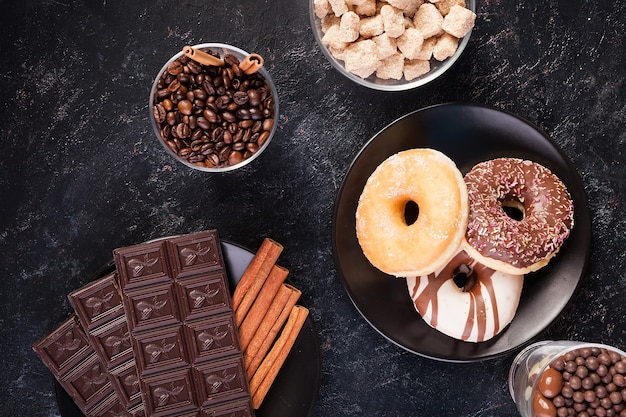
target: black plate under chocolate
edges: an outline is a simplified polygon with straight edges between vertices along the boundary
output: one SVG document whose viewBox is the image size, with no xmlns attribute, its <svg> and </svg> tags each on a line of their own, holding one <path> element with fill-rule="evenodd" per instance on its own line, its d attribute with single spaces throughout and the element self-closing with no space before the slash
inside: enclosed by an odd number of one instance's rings
<svg viewBox="0 0 626 417">
<path fill-rule="evenodd" d="M 413 353 L 439 360 L 455 362 L 468 362 L 496 357 L 518 348 L 531 340 L 550 325 L 566 307 L 578 288 L 586 267 L 590 248 L 591 226 L 588 204 L 580 177 L 567 157 L 548 136 L 530 123 L 514 115 L 484 106 L 460 104 L 443 104 L 419 110 L 400 118 L 375 135 L 363 148 L 353 162 L 344 180 L 336 201 L 333 222 L 333 247 L 335 259 L 346 289 L 356 308 L 375 329 L 392 342 Z M 461 172 L 465 174 L 477 163 L 498 157 L 514 157 L 532 160 L 547 167 L 563 181 L 571 194 L 575 209 L 575 226 L 560 252 L 545 268 L 526 276 L 520 304 L 512 323 L 498 335 L 490 340 L 479 343 L 464 342 L 447 336 L 428 326 L 414 308 L 404 279 L 386 275 L 371 265 L 362 252 L 355 233 L 355 215 L 359 197 L 369 176 L 386 158 L 400 151 L 423 147 L 437 149 L 455 161 Z"/>
<path fill-rule="evenodd" d="M 257 417 L 304 417 L 312 415 L 318 394 L 321 374 L 321 359 L 317 335 L 313 321 L 309 315 L 291 351 L 266 397 L 260 409 L 255 412 Z M 223 254 L 231 290 L 235 288 L 252 258 L 254 253 L 237 245 L 222 241 Z M 55 392 L 61 416 L 66 417 L 85 417 L 59 383 L 55 379 Z M 114 264 L 111 262 L 96 273 L 94 279 L 101 277 L 114 270 Z M 297 304 L 305 305 L 304 301 L 300 299 Z"/>
</svg>

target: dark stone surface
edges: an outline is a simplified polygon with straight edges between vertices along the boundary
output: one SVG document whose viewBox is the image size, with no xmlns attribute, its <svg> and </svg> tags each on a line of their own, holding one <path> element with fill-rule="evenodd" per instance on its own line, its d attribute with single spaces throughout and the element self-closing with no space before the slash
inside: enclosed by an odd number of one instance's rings
<svg viewBox="0 0 626 417">
<path fill-rule="evenodd" d="M 507 389 L 507 372 L 513 355 L 473 364 L 440 363 L 411 354 L 385 340 L 362 319 L 345 293 L 333 261 L 331 237 L 333 202 L 352 158 L 374 134 L 400 116 L 425 106 L 450 101 L 476 102 L 508 110 L 539 125 L 561 146 L 580 172 L 589 200 L 593 225 L 592 252 L 582 286 L 571 307 L 539 338 L 572 338 L 626 346 L 624 248 L 626 193 L 626 80 L 626 3 L 614 0 L 478 1 L 477 25 L 463 57 L 445 76 L 421 89 L 400 93 L 377 92 L 351 83 L 330 67 L 313 39 L 305 0 L 224 0 L 139 1 L 2 0 L 0 6 L 3 35 L 0 39 L 0 144 L 0 254 L 0 349 L 2 356 L 0 414 L 8 416 L 58 416 L 50 374 L 32 352 L 29 346 L 64 318 L 70 308 L 65 294 L 87 282 L 98 267 L 109 261 L 114 248 L 164 236 L 216 227 L 222 238 L 255 249 L 266 235 L 285 244 L 281 260 L 310 306 L 318 330 L 323 363 L 321 386 L 315 416 L 508 416 L 516 414 Z M 171 160 L 157 142 L 149 124 L 147 102 L 150 85 L 160 66 L 184 45 L 211 41 L 226 42 L 263 55 L 280 93 L 279 131 L 267 151 L 249 166 L 225 176 L 195 172 Z"/>
</svg>

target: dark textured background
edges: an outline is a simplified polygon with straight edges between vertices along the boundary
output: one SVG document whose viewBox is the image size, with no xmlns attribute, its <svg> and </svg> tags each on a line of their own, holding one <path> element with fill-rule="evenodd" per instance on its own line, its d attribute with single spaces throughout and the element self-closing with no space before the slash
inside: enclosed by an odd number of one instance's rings
<svg viewBox="0 0 626 417">
<path fill-rule="evenodd" d="M 611 0 L 478 0 L 476 29 L 462 58 L 445 76 L 425 87 L 400 94 L 373 91 L 349 82 L 326 62 L 311 33 L 306 0 L 134 0 L 6 0 L 0 1 L 0 92 L 0 352 L 0 414 L 7 416 L 58 416 L 50 373 L 31 351 L 30 345 L 53 328 L 70 310 L 66 294 L 87 282 L 98 267 L 108 261 L 114 248 L 172 234 L 217 227 L 222 238 L 255 249 L 266 235 L 285 245 L 281 261 L 309 304 L 318 331 L 322 358 L 322 378 L 315 416 L 511 416 L 516 412 L 507 390 L 507 371 L 514 354 L 480 363 L 450 365 L 415 356 L 388 342 L 363 320 L 345 293 L 333 261 L 331 237 L 333 203 L 346 171 L 358 151 L 375 133 L 400 116 L 425 106 L 450 101 L 482 103 L 510 111 L 537 124 L 561 146 L 581 174 L 591 209 L 593 238 L 589 266 L 573 304 L 541 338 L 585 339 L 626 346 L 624 256 L 626 177 L 626 80 L 626 2 Z M 165 61 L 185 44 L 225 42 L 264 56 L 280 95 L 279 129 L 268 150 L 250 165 L 226 176 L 195 172 L 171 160 L 154 138 L 148 119 L 148 93 L 155 74 Z"/>
</svg>

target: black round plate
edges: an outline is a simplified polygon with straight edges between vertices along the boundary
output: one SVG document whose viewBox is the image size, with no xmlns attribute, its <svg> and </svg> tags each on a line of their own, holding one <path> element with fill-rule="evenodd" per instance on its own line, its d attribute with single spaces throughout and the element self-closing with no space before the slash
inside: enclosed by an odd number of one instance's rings
<svg viewBox="0 0 626 417">
<path fill-rule="evenodd" d="M 317 335 L 313 321 L 309 315 L 289 355 L 259 410 L 254 414 L 258 417 L 295 417 L 312 416 L 318 393 L 321 374 L 321 359 Z M 254 255 L 248 250 L 237 245 L 221 240 L 224 259 L 231 290 L 235 288 Z M 59 383 L 55 379 L 55 391 L 61 417 L 85 417 Z M 114 269 L 114 264 L 110 263 L 97 272 L 93 278 L 100 278 Z M 298 304 L 305 305 L 301 298 Z"/>
<path fill-rule="evenodd" d="M 373 137 L 363 148 L 353 162 L 343 182 L 335 204 L 333 223 L 333 247 L 335 259 L 347 292 L 358 311 L 375 329 L 392 342 L 413 353 L 439 360 L 455 362 L 467 362 L 496 357 L 520 347 L 532 339 L 549 326 L 565 308 L 577 290 L 586 267 L 590 249 L 591 223 L 588 204 L 580 177 L 567 157 L 547 135 L 527 121 L 508 113 L 484 106 L 461 104 L 443 104 L 415 111 L 395 121 Z M 560 252 L 545 268 L 526 276 L 520 304 L 512 323 L 493 339 L 479 343 L 465 342 L 451 338 L 428 326 L 414 308 L 404 279 L 391 277 L 372 266 L 362 253 L 355 233 L 355 215 L 359 197 L 367 180 L 377 166 L 390 156 L 402 150 L 422 147 L 437 149 L 455 161 L 461 172 L 465 174 L 477 163 L 498 157 L 514 157 L 532 160 L 547 167 L 563 181 L 572 196 L 575 210 L 575 226 Z"/>
</svg>

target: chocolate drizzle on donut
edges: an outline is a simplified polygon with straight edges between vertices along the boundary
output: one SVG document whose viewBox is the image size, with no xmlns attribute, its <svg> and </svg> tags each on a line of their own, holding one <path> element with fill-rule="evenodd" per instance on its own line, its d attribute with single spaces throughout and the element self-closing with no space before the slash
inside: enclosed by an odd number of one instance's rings
<svg viewBox="0 0 626 417">
<path fill-rule="evenodd" d="M 527 272 L 535 270 L 544 265 L 560 248 L 569 235 L 574 224 L 572 200 L 564 184 L 548 169 L 534 162 L 512 158 L 499 158 L 477 164 L 465 177 L 470 203 L 470 211 L 466 239 L 467 243 L 483 257 L 493 259 L 519 269 L 529 268 Z M 521 212 L 521 218 L 507 214 L 507 209 L 512 206 Z M 497 269 L 495 265 L 489 265 Z"/>
<path fill-rule="evenodd" d="M 432 273 L 427 276 L 427 283 L 421 294 L 417 295 L 419 284 L 419 279 L 412 291 L 411 296 L 418 311 L 424 314 L 430 305 L 431 311 L 430 325 L 437 328 L 438 322 L 439 305 L 437 295 L 442 285 L 451 279 L 455 279 L 459 274 L 467 274 L 467 279 L 462 288 L 455 282 L 457 286 L 464 292 L 469 293 L 471 301 L 469 311 L 461 340 L 468 340 L 476 323 L 478 332 L 477 341 L 484 341 L 487 328 L 487 312 L 485 300 L 481 291 L 483 286 L 489 295 L 492 306 L 491 313 L 494 320 L 494 335 L 500 331 L 498 307 L 492 277 L 495 271 L 471 258 L 466 252 L 460 251 L 438 274 Z"/>
</svg>

